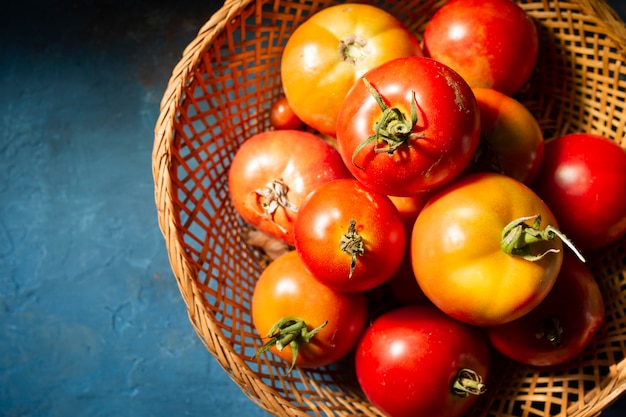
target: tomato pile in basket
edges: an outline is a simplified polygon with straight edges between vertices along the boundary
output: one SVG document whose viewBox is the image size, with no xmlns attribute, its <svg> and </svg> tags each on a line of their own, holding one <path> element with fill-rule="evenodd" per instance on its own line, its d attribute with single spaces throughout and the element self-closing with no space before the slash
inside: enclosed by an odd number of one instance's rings
<svg viewBox="0 0 626 417">
<path fill-rule="evenodd" d="M 283 52 L 281 74 L 285 96 L 271 104 L 271 130 L 249 137 L 235 155 L 229 173 L 230 196 L 239 215 L 258 232 L 280 246 L 257 282 L 252 301 L 252 318 L 262 344 L 259 355 L 271 350 L 290 366 L 319 367 L 350 357 L 363 394 L 387 416 L 461 416 L 489 386 L 490 359 L 494 352 L 532 366 L 549 366 L 566 362 L 581 354 L 604 319 L 604 303 L 598 286 L 584 259 L 626 234 L 626 151 L 610 140 L 583 131 L 545 139 L 537 120 L 514 95 L 529 80 L 537 60 L 539 41 L 534 21 L 510 0 L 454 0 L 445 4 L 430 20 L 420 42 L 395 17 L 371 5 L 344 4 L 323 9 L 295 29 Z"/>
</svg>

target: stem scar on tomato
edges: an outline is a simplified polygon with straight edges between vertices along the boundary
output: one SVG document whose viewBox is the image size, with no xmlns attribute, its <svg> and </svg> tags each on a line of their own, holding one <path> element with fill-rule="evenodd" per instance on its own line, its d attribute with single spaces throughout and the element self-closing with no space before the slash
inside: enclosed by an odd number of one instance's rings
<svg viewBox="0 0 626 417">
<path fill-rule="evenodd" d="M 382 110 L 382 114 L 380 118 L 374 125 L 374 134 L 369 137 L 359 144 L 354 151 L 352 157 L 352 162 L 357 168 L 364 169 L 355 162 L 356 155 L 365 147 L 374 141 L 373 153 L 381 153 L 385 152 L 391 155 L 400 147 L 405 144 L 410 140 L 416 138 L 424 137 L 424 135 L 412 132 L 418 120 L 417 111 L 417 105 L 415 93 L 411 92 L 412 97 L 411 104 L 411 120 L 408 120 L 406 116 L 399 108 L 387 106 L 384 99 L 372 84 L 365 77 L 361 77 L 363 82 Z"/>
<path fill-rule="evenodd" d="M 289 188 L 283 181 L 282 179 L 276 179 L 267 183 L 264 188 L 259 188 L 251 192 L 251 194 L 255 194 L 257 198 L 261 196 L 261 207 L 263 210 L 256 211 L 265 218 L 269 219 L 274 224 L 282 231 L 286 232 L 284 227 L 277 223 L 273 222 L 273 216 L 280 206 L 295 213 L 298 211 L 298 207 L 293 204 L 288 200 L 287 195 Z"/>
<path fill-rule="evenodd" d="M 356 220 L 350 219 L 348 231 L 342 235 L 340 241 L 340 249 L 351 257 L 349 278 L 352 278 L 356 266 L 357 256 L 364 256 L 364 244 L 362 236 L 360 236 L 356 230 Z"/>
<path fill-rule="evenodd" d="M 270 339 L 260 347 L 256 354 L 258 356 L 274 346 L 280 351 L 286 346 L 289 345 L 292 351 L 292 360 L 289 372 L 294 368 L 297 357 L 299 345 L 303 343 L 307 343 L 324 327 L 329 323 L 326 321 L 314 329 L 309 331 L 307 325 L 304 321 L 299 319 L 281 318 L 274 324 L 265 337 Z"/>
<path fill-rule="evenodd" d="M 546 320 L 538 326 L 538 329 L 535 335 L 537 339 L 541 339 L 545 337 L 555 348 L 559 348 L 561 345 L 561 339 L 563 332 L 563 327 L 560 319 L 556 317 L 549 317 L 551 318 L 546 318 Z"/>
<path fill-rule="evenodd" d="M 586 262 L 583 256 L 565 235 L 552 225 L 549 225 L 542 230 L 539 229 L 541 222 L 541 215 L 533 215 L 519 218 L 512 221 L 504 227 L 502 234 L 501 247 L 504 252 L 513 255 L 521 256 L 525 259 L 533 262 L 541 259 L 550 253 L 557 253 L 558 249 L 549 249 L 542 254 L 534 255 L 532 254 L 530 245 L 537 242 L 546 241 L 559 237 L 572 251 L 582 262 Z M 531 226 L 526 222 L 532 220 Z"/>
<path fill-rule="evenodd" d="M 362 37 L 353 34 L 346 37 L 339 42 L 339 53 L 342 60 L 351 64 L 354 65 L 364 60 L 370 53 L 370 48 L 368 47 L 367 40 Z"/>
<path fill-rule="evenodd" d="M 462 397 L 466 397 L 470 395 L 480 395 L 486 393 L 486 387 L 481 376 L 473 370 L 467 368 L 463 368 L 458 371 L 453 383 L 452 392 L 456 395 Z"/>
</svg>

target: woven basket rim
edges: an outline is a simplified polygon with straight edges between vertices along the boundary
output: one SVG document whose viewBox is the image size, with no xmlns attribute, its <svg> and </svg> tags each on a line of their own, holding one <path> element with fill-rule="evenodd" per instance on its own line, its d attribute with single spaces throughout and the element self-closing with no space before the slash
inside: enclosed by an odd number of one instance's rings
<svg viewBox="0 0 626 417">
<path fill-rule="evenodd" d="M 165 239 L 170 262 L 180 289 L 182 293 L 192 295 L 208 304 L 196 282 L 187 282 L 185 275 L 194 275 L 194 268 L 185 256 L 182 233 L 174 220 L 175 209 L 173 203 L 174 184 L 170 175 L 172 163 L 170 157 L 170 151 L 174 138 L 174 122 L 177 116 L 177 107 L 183 98 L 184 90 L 193 71 L 199 66 L 202 54 L 216 37 L 222 32 L 229 21 L 236 17 L 255 0 L 226 0 L 223 6 L 211 16 L 202 26 L 193 40 L 185 47 L 179 60 L 172 71 L 160 103 L 160 112 L 154 128 L 154 139 L 152 155 L 152 170 L 155 189 L 154 193 L 159 227 Z M 570 2 L 579 4 L 583 11 L 597 15 L 601 20 L 601 25 L 605 25 L 620 54 L 626 63 L 626 25 L 615 11 L 603 0 L 570 0 Z M 613 379 L 613 383 L 601 388 L 601 394 L 607 394 L 598 401 L 588 403 L 589 398 L 584 399 L 583 407 L 589 406 L 588 415 L 597 415 L 605 408 L 626 392 L 626 361 L 621 361 L 614 371 L 620 377 Z M 232 350 L 218 354 L 211 352 L 221 366 L 233 380 L 245 382 L 247 377 L 241 374 L 254 375 L 253 371 L 238 354 Z M 271 397 L 270 402 L 299 416 L 309 415 L 296 407 L 287 399 L 282 397 L 274 388 L 268 386 L 263 388 L 267 396 Z M 187 305 L 187 311 L 192 325 L 197 329 L 197 321 L 199 313 Z M 209 323 L 209 327 L 215 330 L 212 337 L 227 342 L 215 324 Z M 259 397 L 250 397 L 257 405 L 271 412 Z M 215 317 L 211 309 L 207 308 L 205 312 L 212 321 Z M 238 372 L 232 371 L 235 366 Z M 177 273 L 184 270 L 184 274 Z"/>
</svg>

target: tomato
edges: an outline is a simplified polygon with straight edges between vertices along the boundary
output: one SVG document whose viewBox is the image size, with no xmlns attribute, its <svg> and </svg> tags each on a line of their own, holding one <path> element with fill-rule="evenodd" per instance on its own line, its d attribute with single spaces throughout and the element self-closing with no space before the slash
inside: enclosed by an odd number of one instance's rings
<svg viewBox="0 0 626 417">
<path fill-rule="evenodd" d="M 473 90 L 479 107 L 481 119 L 481 136 L 475 166 L 479 170 L 493 171 L 508 175 L 528 185 L 534 180 L 542 163 L 544 150 L 544 139 L 541 129 L 537 120 L 523 104 L 511 97 L 493 89 L 481 88 L 474 88 Z"/>
<path fill-rule="evenodd" d="M 302 127 L 303 123 L 293 111 L 290 106 L 285 96 L 281 96 L 272 103 L 270 109 L 270 124 L 276 129 L 298 129 Z"/>
<path fill-rule="evenodd" d="M 298 208 L 308 194 L 322 184 L 334 179 L 351 177 L 341 158 L 336 150 L 314 134 L 296 130 L 280 130 L 264 132 L 254 135 L 244 142 L 235 154 L 229 170 L 228 179 L 230 196 L 235 208 L 242 218 L 256 228 L 293 246 L 293 224 Z"/>
<path fill-rule="evenodd" d="M 424 34 L 424 54 L 451 66 L 473 87 L 493 88 L 505 94 L 510 95 L 519 90 L 529 79 L 534 69 L 538 57 L 539 41 L 537 28 L 531 17 L 525 13 L 523 9 L 511 0 L 452 0 L 443 5 L 433 16 L 427 25 Z"/>
<path fill-rule="evenodd" d="M 548 366 L 562 364 L 579 355 L 589 343 L 603 322 L 604 316 L 604 303 L 600 289 L 594 277 L 588 268 L 572 255 L 566 254 L 559 276 L 553 288 L 544 300 L 529 313 L 514 321 L 501 325 L 487 328 L 487 334 L 491 343 L 499 352 L 516 361 L 535 366 Z"/>
<path fill-rule="evenodd" d="M 610 139 L 586 133 L 573 133 L 546 142 L 544 159 L 541 169 L 532 187 L 546 202 L 552 209 L 563 231 L 581 250 L 589 252 L 602 248 L 616 241 L 626 233 L 626 199 L 623 194 L 626 189 L 626 151 Z"/>
<path fill-rule="evenodd" d="M 419 285 L 429 299 L 446 313 L 459 320 L 479 326 L 496 325 L 511 321 L 527 313 L 540 303 L 553 286 L 562 264 L 563 248 L 556 220 L 548 207 L 531 189 L 513 178 L 498 173 L 479 173 L 466 176 L 437 192 L 419 214 L 413 229 L 411 251 L 413 269 Z"/>
<path fill-rule="evenodd" d="M 489 347 L 484 334 L 479 329 L 452 319 L 430 304 L 424 304 L 396 308 L 381 315 L 367 328 L 356 349 L 355 364 L 357 379 L 366 397 L 384 413 L 390 417 L 454 417 L 462 415 L 484 391 L 490 365 Z"/>
<path fill-rule="evenodd" d="M 323 133 L 334 136 L 338 111 L 344 98 L 350 88 L 366 71 L 394 58 L 410 55 L 422 55 L 422 51 L 417 40 L 403 25 L 398 19 L 381 9 L 370 5 L 349 3 L 328 7 L 316 13 L 295 29 L 286 43 L 281 62 L 281 79 L 285 94 L 293 110 L 303 122 Z"/>
<path fill-rule="evenodd" d="M 294 238 L 296 251 L 309 271 L 321 282 L 335 289 L 343 291 L 364 291 L 380 285 L 386 281 L 398 270 L 404 256 L 406 237 L 402 220 L 395 206 L 388 197 L 370 190 L 354 179 L 340 179 L 322 185 L 310 195 L 301 206 L 294 224 Z"/>
<path fill-rule="evenodd" d="M 355 347 L 366 325 L 368 310 L 365 293 L 345 293 L 336 291 L 320 283 L 306 269 L 295 251 L 290 251 L 273 261 L 263 272 L 256 283 L 252 300 L 252 321 L 258 333 L 267 340 L 258 353 L 269 350 L 292 365 L 311 368 L 327 365 L 342 358 Z"/>
<path fill-rule="evenodd" d="M 465 81 L 455 72 L 448 67 L 432 59 L 420 57 L 404 57 L 383 64 L 365 74 L 361 81 L 356 83 L 347 95 L 338 117 L 337 126 L 338 149 L 350 171 L 357 179 L 377 192 L 390 195 L 408 196 L 440 186 L 456 177 L 471 161 L 479 141 L 480 129 L 479 111 L 472 91 Z"/>
</svg>

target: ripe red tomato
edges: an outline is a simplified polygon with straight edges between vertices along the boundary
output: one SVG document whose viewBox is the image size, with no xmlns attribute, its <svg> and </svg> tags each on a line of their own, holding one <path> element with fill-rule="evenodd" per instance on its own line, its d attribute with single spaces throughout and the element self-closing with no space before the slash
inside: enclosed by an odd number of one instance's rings
<svg viewBox="0 0 626 417">
<path fill-rule="evenodd" d="M 420 287 L 431 301 L 446 313 L 457 319 L 471 324 L 484 326 L 500 324 L 511 321 L 529 312 L 543 300 L 555 282 L 562 263 L 562 242 L 558 235 L 556 220 L 544 202 L 524 184 L 510 177 L 495 173 L 480 173 L 466 176 L 436 192 L 418 216 L 413 229 L 411 255 L 414 272 Z"/>
<path fill-rule="evenodd" d="M 281 96 L 272 103 L 270 109 L 270 122 L 273 127 L 280 130 L 287 129 L 298 129 L 302 127 L 303 123 L 293 111 L 290 106 L 285 96 Z"/>
<path fill-rule="evenodd" d="M 355 363 L 357 379 L 366 397 L 384 413 L 390 417 L 460 417 L 476 400 L 484 390 L 490 366 L 489 348 L 485 336 L 479 329 L 454 320 L 429 303 L 397 308 L 382 314 L 367 328 L 356 349 Z"/>
<path fill-rule="evenodd" d="M 277 130 L 256 134 L 243 143 L 236 153 L 229 169 L 228 179 L 230 196 L 236 210 L 245 221 L 260 230 L 293 246 L 293 224 L 298 208 L 308 194 L 322 184 L 334 179 L 351 177 L 341 158 L 336 150 L 314 134 L 296 130 Z"/>
<path fill-rule="evenodd" d="M 539 42 L 537 29 L 533 20 L 521 7 L 511 0 L 451 0 L 442 6 L 429 21 L 424 33 L 424 54 L 448 65 L 458 72 L 473 87 L 481 87 L 492 88 L 509 95 L 519 90 L 529 79 L 534 69 L 538 56 Z"/>
<path fill-rule="evenodd" d="M 550 366 L 564 363 L 579 355 L 589 343 L 603 322 L 604 316 L 604 303 L 600 289 L 594 277 L 588 268 L 572 255 L 567 254 L 564 259 L 558 279 L 547 297 L 531 312 L 514 321 L 498 326 L 487 328 L 487 335 L 493 347 L 506 356 L 516 361 L 535 366 Z"/>
<path fill-rule="evenodd" d="M 479 112 L 473 93 L 465 81 L 455 72 L 448 67 L 432 59 L 420 57 L 404 57 L 382 64 L 365 74 L 361 80 L 355 84 L 346 97 L 337 120 L 337 138 L 339 152 L 353 175 L 360 181 L 377 192 L 389 195 L 408 196 L 440 186 L 454 178 L 466 168 L 474 155 L 480 137 Z"/>
<path fill-rule="evenodd" d="M 374 288 L 386 281 L 398 270 L 404 256 L 406 240 L 403 223 L 396 207 L 387 196 L 372 191 L 354 179 L 340 179 L 324 184 L 310 194 L 301 206 L 294 224 L 294 235 L 295 247 L 304 264 L 319 281 L 335 289 L 343 291 L 362 291 Z"/>
<path fill-rule="evenodd" d="M 306 269 L 294 250 L 282 255 L 271 263 L 263 272 L 256 283 L 252 300 L 252 318 L 255 328 L 261 337 L 269 339 L 259 351 L 270 350 L 284 360 L 300 367 L 317 367 L 327 365 L 340 359 L 353 349 L 361 336 L 367 322 L 367 301 L 364 293 L 345 293 L 336 291 L 320 283 Z"/>
<path fill-rule="evenodd" d="M 563 232 L 583 251 L 594 251 L 615 242 L 626 233 L 626 199 L 624 195 L 626 188 L 626 150 L 606 137 L 584 133 L 573 133 L 546 142 L 544 160 L 537 177 L 532 186 L 539 196 L 543 198 L 553 211 Z"/>
<path fill-rule="evenodd" d="M 305 123 L 324 134 L 335 136 L 337 115 L 343 99 L 355 81 L 367 71 L 382 63 L 398 57 L 412 55 L 423 55 L 417 39 L 403 25 L 398 19 L 381 9 L 371 5 L 348 3 L 325 8 L 313 15 L 306 21 L 296 28 L 289 38 L 282 55 L 281 68 L 281 79 L 285 94 L 293 110 Z"/>
<path fill-rule="evenodd" d="M 473 90 L 479 107 L 481 119 L 481 137 L 474 165 L 475 170 L 499 172 L 512 177 L 526 184 L 530 184 L 536 176 L 542 163 L 544 150 L 544 139 L 541 129 L 537 120 L 523 104 L 515 99 L 496 90 L 484 88 L 474 88 Z"/>
</svg>

